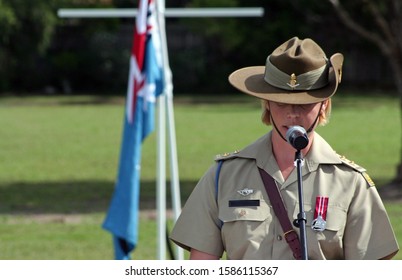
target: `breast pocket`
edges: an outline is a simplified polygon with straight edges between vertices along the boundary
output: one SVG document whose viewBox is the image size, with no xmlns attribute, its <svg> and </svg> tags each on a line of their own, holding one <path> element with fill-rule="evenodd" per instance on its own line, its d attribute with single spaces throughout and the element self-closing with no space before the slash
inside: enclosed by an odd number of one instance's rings
<svg viewBox="0 0 402 280">
<path fill-rule="evenodd" d="M 271 224 L 273 212 L 271 207 L 263 200 L 259 199 L 259 206 L 242 206 L 238 204 L 252 204 L 255 202 L 236 202 L 237 204 L 235 207 L 230 207 L 228 202 L 226 205 L 221 205 L 219 209 L 219 217 L 222 222 L 221 234 L 224 246 L 229 255 L 234 256 L 238 254 L 242 255 L 248 250 L 256 250 L 256 244 L 260 244 L 265 240 L 269 230 L 269 225 Z"/>
</svg>

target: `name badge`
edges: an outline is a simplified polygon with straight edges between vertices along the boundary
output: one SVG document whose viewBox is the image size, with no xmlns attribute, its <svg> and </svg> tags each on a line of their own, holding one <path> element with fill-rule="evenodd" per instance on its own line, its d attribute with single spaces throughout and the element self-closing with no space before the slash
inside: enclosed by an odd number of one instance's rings
<svg viewBox="0 0 402 280">
<path fill-rule="evenodd" d="M 241 207 L 260 206 L 260 200 L 230 200 L 229 203 L 229 207 Z"/>
</svg>

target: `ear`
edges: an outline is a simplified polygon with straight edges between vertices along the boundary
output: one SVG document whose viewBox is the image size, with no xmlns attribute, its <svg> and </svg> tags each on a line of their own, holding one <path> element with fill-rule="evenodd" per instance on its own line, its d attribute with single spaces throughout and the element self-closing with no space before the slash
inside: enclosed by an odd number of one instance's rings
<svg viewBox="0 0 402 280">
<path fill-rule="evenodd" d="M 322 102 L 321 111 L 323 113 L 325 113 L 325 111 L 328 106 L 329 100 L 327 100 L 329 99 L 325 100 Z"/>
</svg>

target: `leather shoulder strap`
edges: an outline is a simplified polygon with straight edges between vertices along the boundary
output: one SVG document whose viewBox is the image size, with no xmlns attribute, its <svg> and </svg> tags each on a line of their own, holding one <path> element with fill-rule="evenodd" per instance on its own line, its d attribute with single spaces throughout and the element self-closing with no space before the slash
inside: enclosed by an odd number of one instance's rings
<svg viewBox="0 0 402 280">
<path fill-rule="evenodd" d="M 298 260 L 302 259 L 301 245 L 299 239 L 299 238 L 290 221 L 285 207 L 281 196 L 277 186 L 274 180 L 264 169 L 258 168 L 266 190 L 273 208 L 275 214 L 279 220 L 284 233 L 285 240 L 286 240 L 293 252 L 293 256 Z"/>
</svg>

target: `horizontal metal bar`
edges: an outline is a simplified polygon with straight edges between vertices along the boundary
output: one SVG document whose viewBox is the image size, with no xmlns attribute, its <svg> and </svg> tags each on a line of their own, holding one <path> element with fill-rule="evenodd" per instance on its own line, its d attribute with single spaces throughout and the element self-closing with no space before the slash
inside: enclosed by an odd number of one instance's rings
<svg viewBox="0 0 402 280">
<path fill-rule="evenodd" d="M 262 17 L 264 14 L 264 9 L 259 7 L 252 7 L 248 8 L 166 8 L 164 12 L 165 17 Z M 139 9 L 120 8 L 118 9 L 87 9 L 58 9 L 58 16 L 61 18 L 128 18 L 135 17 Z"/>
</svg>

